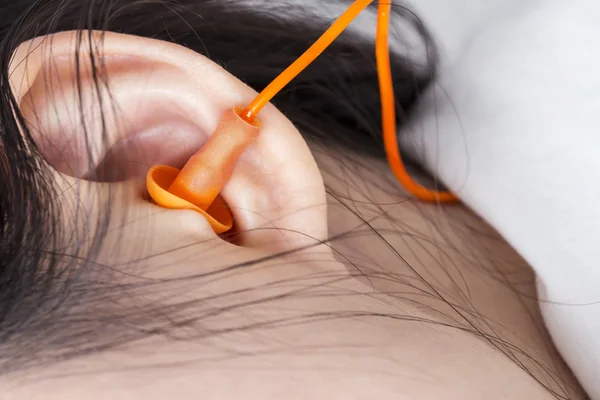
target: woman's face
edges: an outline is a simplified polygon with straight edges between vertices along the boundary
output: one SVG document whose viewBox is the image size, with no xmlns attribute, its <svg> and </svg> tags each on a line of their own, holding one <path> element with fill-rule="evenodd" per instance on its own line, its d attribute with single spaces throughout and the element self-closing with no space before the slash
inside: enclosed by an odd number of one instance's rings
<svg viewBox="0 0 600 400">
<path fill-rule="evenodd" d="M 42 50 L 29 55 L 26 44 L 20 49 L 31 58 L 28 66 L 14 69 L 14 87 L 28 121 L 45 135 L 39 139 L 61 187 L 65 232 L 73 231 L 72 212 L 79 207 L 89 213 L 87 223 L 74 229 L 85 236 L 102 216 L 109 197 L 112 203 L 110 225 L 96 264 L 109 267 L 116 283 L 128 289 L 103 299 L 98 295 L 93 310 L 101 316 L 119 314 L 120 324 L 109 318 L 99 332 L 127 332 L 128 341 L 55 365 L 7 377 L 4 383 L 6 398 L 51 399 L 188 398 L 231 399 L 235 398 L 290 399 L 323 398 L 425 399 L 452 398 L 555 398 L 548 390 L 574 393 L 576 385 L 554 353 L 541 325 L 527 268 L 488 228 L 460 207 L 442 210 L 405 200 L 383 162 L 337 154 L 324 148 L 308 147 L 294 126 L 272 106 L 261 115 L 261 136 L 243 157 L 223 195 L 237 220 L 235 244 L 215 236 L 202 216 L 190 211 L 163 210 L 148 201 L 142 176 L 149 166 L 160 163 L 181 164 L 207 138 L 225 108 L 247 103 L 255 93 L 203 56 L 164 42 L 111 34 L 104 38 L 104 54 L 113 97 L 119 111 L 108 118 L 117 127 L 108 139 L 110 152 L 93 154 L 93 163 L 117 170 L 133 165 L 117 182 L 88 182 L 80 151 L 78 105 L 71 95 L 75 87 L 69 56 L 73 38 L 68 32 L 53 37 L 53 70 L 46 69 L 48 55 Z M 101 145 L 97 121 L 89 122 L 92 144 Z M 48 92 L 57 81 L 61 84 L 48 105 Z"/>
</svg>

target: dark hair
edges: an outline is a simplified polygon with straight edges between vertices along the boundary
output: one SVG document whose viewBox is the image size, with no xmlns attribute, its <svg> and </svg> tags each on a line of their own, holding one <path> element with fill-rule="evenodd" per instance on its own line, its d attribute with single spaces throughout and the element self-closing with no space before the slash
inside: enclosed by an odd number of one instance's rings
<svg viewBox="0 0 600 400">
<path fill-rule="evenodd" d="M 259 91 L 307 48 L 331 22 L 334 16 L 324 16 L 315 0 L 312 10 L 305 1 L 297 0 L 295 9 L 288 2 L 265 0 L 261 7 L 249 5 L 254 2 L 242 0 L 19 0 L 0 6 L 0 94 L 2 98 L 0 113 L 0 303 L 0 373 L 105 349 L 149 335 L 167 333 L 184 306 L 139 306 L 134 310 L 119 308 L 89 313 L 90 305 L 103 299 L 160 284 L 163 289 L 166 282 L 132 281 L 128 283 L 115 283 L 111 267 L 96 261 L 109 225 L 110 209 L 106 203 L 100 204 L 104 214 L 101 223 L 84 236 L 77 230 L 61 229 L 67 216 L 61 215 L 60 194 L 23 118 L 9 85 L 9 63 L 16 46 L 29 39 L 54 32 L 77 29 L 84 36 L 90 30 L 105 30 L 150 37 L 178 43 L 206 55 Z M 308 139 L 328 147 L 341 147 L 356 153 L 384 158 L 380 126 L 380 109 L 373 41 L 351 30 L 344 34 L 311 66 L 275 99 L 274 103 L 294 122 Z M 436 54 L 431 38 L 416 16 L 403 7 L 394 7 L 394 17 L 408 21 L 426 49 L 422 66 L 398 52 L 392 55 L 399 125 L 420 93 L 435 78 Z M 464 329 L 489 340 L 516 361 L 513 350 L 498 338 L 490 338 L 468 322 Z M 99 69 L 97 85 L 102 85 L 101 66 L 94 49 L 81 47 L 81 52 Z M 86 219 L 86 210 L 75 207 L 70 217 L 73 227 Z M 331 4 L 348 5 L 350 0 L 330 0 Z M 75 245 L 68 251 L 64 250 L 67 242 Z M 166 314 L 170 319 L 158 322 Z M 396 36 L 396 44 L 403 42 Z"/>
</svg>

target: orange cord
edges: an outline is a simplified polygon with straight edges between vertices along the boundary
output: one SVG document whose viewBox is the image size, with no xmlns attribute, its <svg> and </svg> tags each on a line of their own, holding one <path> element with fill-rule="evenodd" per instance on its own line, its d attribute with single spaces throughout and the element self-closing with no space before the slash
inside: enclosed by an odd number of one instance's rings
<svg viewBox="0 0 600 400">
<path fill-rule="evenodd" d="M 388 161 L 393 172 L 401 184 L 410 194 L 423 201 L 449 203 L 459 200 L 450 192 L 440 192 L 426 188 L 412 179 L 406 170 L 399 151 L 396 127 L 395 100 L 389 50 L 389 28 L 392 2 L 391 1 L 380 1 L 378 11 L 376 46 L 377 65 L 381 94 L 382 124 L 384 145 Z M 263 90 L 240 116 L 249 122 L 261 111 L 263 107 L 322 53 L 350 24 L 374 0 L 358 0 L 322 35 L 319 40 Z"/>
<path fill-rule="evenodd" d="M 321 55 L 333 42 L 356 18 L 373 0 L 356 0 L 334 23 L 312 46 L 283 72 L 270 84 L 266 87 L 244 111 L 240 116 L 248 121 L 252 121 L 255 116 L 288 84 Z"/>
<path fill-rule="evenodd" d="M 312 46 L 260 93 L 250 105 L 242 111 L 238 109 L 228 111 L 208 142 L 186 165 L 181 171 L 167 166 L 155 166 L 147 176 L 147 186 L 150 194 L 156 203 L 166 208 L 177 209 L 192 209 L 203 213 L 217 234 L 225 232 L 232 228 L 232 218 L 223 201 L 218 195 L 228 180 L 235 164 L 245 148 L 258 136 L 259 125 L 255 120 L 257 114 L 288 84 L 325 51 L 328 46 L 338 37 L 373 0 L 356 0 Z M 396 177 L 408 192 L 423 201 L 448 203 L 457 201 L 456 197 L 448 192 L 439 192 L 424 187 L 413 180 L 405 169 L 398 147 L 396 127 L 395 100 L 388 42 L 391 7 L 391 1 L 379 3 L 376 44 L 377 67 L 379 79 L 381 99 L 383 138 L 388 161 Z"/>
<path fill-rule="evenodd" d="M 391 0 L 388 2 L 384 1 L 379 2 L 376 43 L 376 55 L 381 97 L 383 139 L 389 165 L 402 186 L 412 195 L 423 201 L 447 203 L 454 202 L 458 200 L 451 192 L 440 192 L 426 188 L 413 180 L 406 170 L 401 157 L 397 138 L 395 104 L 395 99 L 390 61 L 389 42 L 389 31 L 391 8 Z"/>
</svg>

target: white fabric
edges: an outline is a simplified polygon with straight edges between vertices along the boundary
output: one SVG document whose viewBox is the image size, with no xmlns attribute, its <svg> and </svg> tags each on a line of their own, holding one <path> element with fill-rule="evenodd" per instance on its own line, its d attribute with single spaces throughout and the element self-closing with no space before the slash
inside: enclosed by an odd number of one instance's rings
<svg viewBox="0 0 600 400">
<path fill-rule="evenodd" d="M 443 16 L 437 13 L 433 0 L 417 6 L 417 12 L 434 31 L 447 55 L 438 85 L 424 98 L 413 124 L 408 128 L 401 145 L 422 161 L 470 206 L 490 223 L 520 252 L 537 272 L 542 312 L 555 343 L 592 399 L 600 399 L 600 244 L 600 5 L 597 0 L 489 1 L 490 10 L 498 5 L 511 3 L 507 9 L 496 10 L 498 18 L 487 18 L 484 27 L 475 20 L 486 13 L 466 15 L 462 25 L 453 20 L 445 31 Z M 481 0 L 437 0 L 442 11 L 451 3 L 481 5 Z"/>
</svg>

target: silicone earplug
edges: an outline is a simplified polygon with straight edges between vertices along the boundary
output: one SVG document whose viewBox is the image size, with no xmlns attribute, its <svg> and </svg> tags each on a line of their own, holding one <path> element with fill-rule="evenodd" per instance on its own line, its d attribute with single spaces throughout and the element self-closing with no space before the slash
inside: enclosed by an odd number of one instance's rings
<svg viewBox="0 0 600 400">
<path fill-rule="evenodd" d="M 250 122 L 241 118 L 242 108 L 226 110 L 217 128 L 205 144 L 187 163 L 182 170 L 167 166 L 156 166 L 149 171 L 146 181 L 149 194 L 157 205 L 169 209 L 191 209 L 203 214 L 217 234 L 225 233 L 233 227 L 233 218 L 229 209 L 219 194 L 229 179 L 239 158 L 247 147 L 259 134 L 259 128 L 258 123 Z"/>
</svg>

